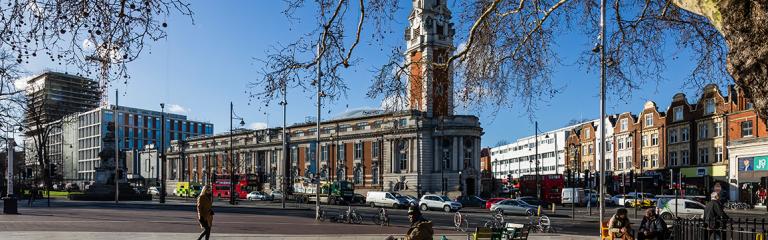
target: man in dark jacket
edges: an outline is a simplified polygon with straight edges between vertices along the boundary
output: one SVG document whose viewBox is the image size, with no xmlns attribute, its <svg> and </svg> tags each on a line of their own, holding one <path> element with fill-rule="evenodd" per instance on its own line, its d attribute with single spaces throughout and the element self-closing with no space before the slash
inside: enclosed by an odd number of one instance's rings
<svg viewBox="0 0 768 240">
<path fill-rule="evenodd" d="M 647 209 L 644 217 L 641 222 L 639 230 L 637 240 L 650 239 L 654 239 L 661 240 L 665 239 L 668 232 L 667 224 L 665 222 L 662 218 L 658 217 L 654 209 Z"/>
<path fill-rule="evenodd" d="M 729 218 L 723 209 L 722 203 L 720 201 L 720 194 L 717 192 L 713 192 L 711 195 L 711 200 L 706 204 L 704 214 L 704 218 L 708 225 L 710 231 L 709 235 L 709 239 L 719 240 L 722 239 L 722 231 L 718 230 L 723 226 L 723 222 Z"/>
</svg>

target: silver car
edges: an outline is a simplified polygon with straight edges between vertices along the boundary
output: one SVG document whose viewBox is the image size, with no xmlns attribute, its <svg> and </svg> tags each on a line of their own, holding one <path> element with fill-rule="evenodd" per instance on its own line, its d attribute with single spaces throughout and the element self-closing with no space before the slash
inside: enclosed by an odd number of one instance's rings
<svg viewBox="0 0 768 240">
<path fill-rule="evenodd" d="M 508 199 L 492 204 L 490 210 L 490 211 L 502 214 L 517 214 L 531 216 L 536 212 L 537 207 L 524 202 L 519 200 L 512 199 Z"/>
</svg>

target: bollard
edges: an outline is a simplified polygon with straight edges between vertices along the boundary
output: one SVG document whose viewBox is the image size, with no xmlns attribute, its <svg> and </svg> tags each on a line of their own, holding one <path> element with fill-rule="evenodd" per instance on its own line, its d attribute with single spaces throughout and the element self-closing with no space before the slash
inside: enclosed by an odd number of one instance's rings
<svg viewBox="0 0 768 240">
<path fill-rule="evenodd" d="M 556 210 L 556 205 L 557 204 L 553 203 L 551 205 L 551 213 L 554 214 L 555 214 Z"/>
<path fill-rule="evenodd" d="M 541 206 L 538 206 L 537 212 L 537 216 L 541 216 Z"/>
</svg>

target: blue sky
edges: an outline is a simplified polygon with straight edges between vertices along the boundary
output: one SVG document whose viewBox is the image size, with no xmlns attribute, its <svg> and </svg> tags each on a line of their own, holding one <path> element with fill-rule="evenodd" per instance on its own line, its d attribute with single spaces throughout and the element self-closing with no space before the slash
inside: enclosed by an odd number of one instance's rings
<svg viewBox="0 0 768 240">
<path fill-rule="evenodd" d="M 285 7 L 284 1 L 193 1 L 194 24 L 184 16 L 172 16 L 168 21 L 168 38 L 150 44 L 141 57 L 130 65 L 132 79 L 126 84 L 115 84 L 121 93 L 120 104 L 133 107 L 160 110 L 159 103 L 165 102 L 167 110 L 185 114 L 190 118 L 214 123 L 216 132 L 229 131 L 229 102 L 234 101 L 236 113 L 244 118 L 247 125 L 262 125 L 277 126 L 282 123 L 282 113 L 276 104 L 260 109 L 255 102 L 249 105 L 246 84 L 257 79 L 260 65 L 255 59 L 262 58 L 266 50 L 280 42 L 290 42 L 308 30 L 315 23 L 309 12 L 302 10 L 295 14 L 302 20 L 290 22 L 282 13 Z M 543 131 L 563 126 L 572 119 L 597 118 L 599 114 L 598 101 L 598 74 L 588 72 L 575 63 L 580 52 L 592 48 L 594 38 L 575 33 L 558 36 L 556 51 L 560 53 L 562 65 L 557 67 L 552 77 L 554 85 L 564 90 L 553 98 L 539 104 L 535 117 Z M 357 52 L 360 62 L 343 73 L 350 88 L 347 96 L 323 111 L 323 115 L 336 115 L 350 109 L 380 106 L 381 99 L 368 99 L 365 94 L 372 78 L 371 70 L 383 63 L 393 46 L 403 46 L 402 31 L 406 26 L 405 18 L 409 9 L 401 9 L 383 45 L 364 41 Z M 692 62 L 683 51 L 677 60 L 668 63 L 668 69 L 664 74 L 666 79 L 657 83 L 655 79 L 647 79 L 647 83 L 626 102 L 616 102 L 616 96 L 608 96 L 607 113 L 630 112 L 638 113 L 646 100 L 655 100 L 662 111 L 666 109 L 673 95 L 678 92 L 684 92 L 692 99 L 697 90 L 682 83 L 692 68 Z M 496 113 L 486 110 L 478 113 L 484 130 L 483 146 L 492 146 L 502 139 L 510 141 L 533 134 L 533 123 L 524 109 L 516 105 Z M 288 123 L 299 122 L 315 113 L 312 95 L 297 89 L 289 93 Z M 45 59 L 35 59 L 25 66 L 27 71 L 34 73 L 46 69 L 74 72 L 75 69 L 50 65 Z"/>
</svg>

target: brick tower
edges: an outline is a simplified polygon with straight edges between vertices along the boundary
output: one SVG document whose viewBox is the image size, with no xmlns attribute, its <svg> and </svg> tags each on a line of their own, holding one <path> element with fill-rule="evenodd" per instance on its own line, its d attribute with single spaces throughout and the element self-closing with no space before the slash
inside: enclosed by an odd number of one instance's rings
<svg viewBox="0 0 768 240">
<path fill-rule="evenodd" d="M 413 9 L 409 16 L 409 27 L 405 32 L 405 38 L 407 45 L 405 56 L 409 66 L 408 97 L 410 109 L 425 112 L 428 117 L 437 117 L 453 115 L 453 96 L 452 67 L 443 65 L 454 51 L 453 38 L 455 31 L 451 22 L 451 13 L 446 4 L 446 0 L 413 0 Z"/>
</svg>

